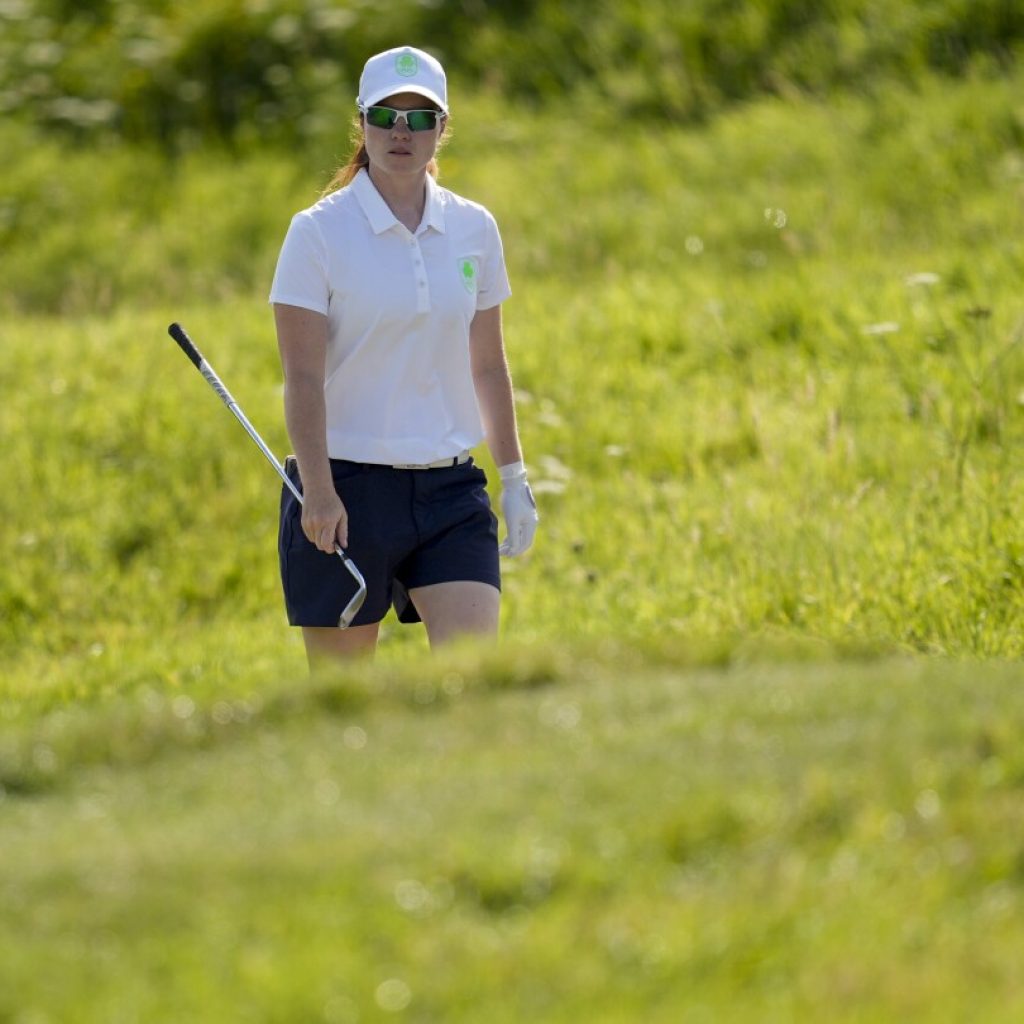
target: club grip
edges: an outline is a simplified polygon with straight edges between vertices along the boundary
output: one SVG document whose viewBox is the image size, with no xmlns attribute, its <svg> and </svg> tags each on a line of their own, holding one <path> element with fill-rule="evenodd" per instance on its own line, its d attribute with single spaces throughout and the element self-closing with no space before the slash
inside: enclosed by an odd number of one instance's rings
<svg viewBox="0 0 1024 1024">
<path fill-rule="evenodd" d="M 175 322 L 168 327 L 168 332 L 198 370 L 200 368 L 203 358 L 198 350 L 185 331 L 179 323 Z"/>
</svg>

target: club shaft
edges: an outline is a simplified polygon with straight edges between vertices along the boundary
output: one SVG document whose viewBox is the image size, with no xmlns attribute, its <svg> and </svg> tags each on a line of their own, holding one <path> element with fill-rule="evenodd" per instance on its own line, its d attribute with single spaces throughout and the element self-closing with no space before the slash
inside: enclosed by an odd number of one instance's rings
<svg viewBox="0 0 1024 1024">
<path fill-rule="evenodd" d="M 299 503 L 303 505 L 303 496 L 291 480 L 275 456 L 252 425 L 217 374 L 203 356 L 180 324 L 172 323 L 167 331 L 236 418 L 278 474 Z M 360 572 L 341 546 L 335 541 L 335 550 L 360 586 L 365 589 L 365 582 Z"/>
<path fill-rule="evenodd" d="M 301 505 L 303 504 L 303 495 L 296 487 L 276 457 L 263 440 L 211 366 L 202 357 L 199 366 L 200 372 L 217 393 L 276 471 L 282 480 Z M 355 567 L 342 548 L 336 543 L 335 551 L 352 571 Z"/>
<path fill-rule="evenodd" d="M 233 414 L 269 462 L 298 501 L 303 504 L 303 496 L 293 483 L 276 457 L 253 426 L 211 366 L 202 357 L 198 367 L 203 376 Z"/>
<path fill-rule="evenodd" d="M 172 323 L 167 331 L 218 395 L 276 471 L 301 506 L 304 498 L 275 456 L 252 425 L 219 377 L 194 344 L 179 323 Z M 357 583 L 357 591 L 341 613 L 338 623 L 340 628 L 346 628 L 350 625 L 362 606 L 367 590 L 365 579 L 336 539 L 333 548 L 349 573 Z"/>
<path fill-rule="evenodd" d="M 278 474 L 299 503 L 303 505 L 303 495 L 288 476 L 284 468 L 256 430 L 214 370 L 204 358 L 200 357 L 198 368 L 203 376 L 233 414 Z M 359 583 L 363 586 L 363 578 L 343 548 L 335 542 L 335 551 Z"/>
</svg>

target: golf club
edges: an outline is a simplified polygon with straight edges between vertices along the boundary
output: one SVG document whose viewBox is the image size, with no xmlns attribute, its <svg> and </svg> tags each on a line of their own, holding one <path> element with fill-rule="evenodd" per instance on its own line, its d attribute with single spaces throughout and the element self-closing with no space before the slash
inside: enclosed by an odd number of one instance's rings
<svg viewBox="0 0 1024 1024">
<path fill-rule="evenodd" d="M 237 419 L 301 505 L 303 501 L 303 495 L 294 485 L 277 459 L 256 431 L 213 369 L 201 354 L 180 324 L 175 322 L 169 326 L 168 332 Z M 366 584 L 361 572 L 336 541 L 334 549 L 357 584 L 357 590 L 340 615 L 338 626 L 343 629 L 349 626 L 365 600 Z"/>
</svg>

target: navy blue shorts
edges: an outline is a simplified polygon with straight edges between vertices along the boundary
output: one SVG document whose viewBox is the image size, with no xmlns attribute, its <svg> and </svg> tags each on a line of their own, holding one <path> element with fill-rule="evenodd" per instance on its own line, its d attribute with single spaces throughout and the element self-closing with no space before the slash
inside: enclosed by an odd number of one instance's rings
<svg viewBox="0 0 1024 1024">
<path fill-rule="evenodd" d="M 487 476 L 470 460 L 458 466 L 423 470 L 402 470 L 386 466 L 331 459 L 333 481 L 348 513 L 348 546 L 346 550 L 367 581 L 367 596 L 352 625 L 379 623 L 393 603 L 401 622 L 418 622 L 419 616 L 407 593 L 414 588 L 451 581 L 479 581 L 500 589 L 497 522 L 485 488 Z M 292 626 L 337 626 L 340 614 L 355 592 L 356 584 L 338 556 L 320 551 L 305 536 L 301 527 L 301 505 L 283 484 L 278 542 L 280 567 L 288 620 Z M 302 491 L 296 461 L 290 457 L 284 465 L 289 478 Z"/>
</svg>

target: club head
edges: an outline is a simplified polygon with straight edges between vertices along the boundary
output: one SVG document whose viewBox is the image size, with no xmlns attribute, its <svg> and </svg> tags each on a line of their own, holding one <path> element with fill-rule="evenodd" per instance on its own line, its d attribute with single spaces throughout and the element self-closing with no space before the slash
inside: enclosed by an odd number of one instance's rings
<svg viewBox="0 0 1024 1024">
<path fill-rule="evenodd" d="M 335 549 L 347 569 L 357 584 L 357 591 L 343 610 L 338 622 L 338 627 L 343 629 L 349 627 L 363 605 L 367 590 L 365 580 L 356 565 L 348 557 L 340 546 L 336 545 Z"/>
<path fill-rule="evenodd" d="M 357 591 L 353 598 L 346 607 L 339 618 L 338 624 L 339 628 L 346 628 L 350 626 L 353 620 L 360 610 L 364 602 L 366 594 L 365 586 L 361 586 Z"/>
</svg>

